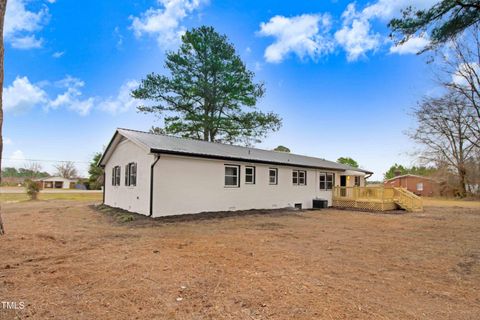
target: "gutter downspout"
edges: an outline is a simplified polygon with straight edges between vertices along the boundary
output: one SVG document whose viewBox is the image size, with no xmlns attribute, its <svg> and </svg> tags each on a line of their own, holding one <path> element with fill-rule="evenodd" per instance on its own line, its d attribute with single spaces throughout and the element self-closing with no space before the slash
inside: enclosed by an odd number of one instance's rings
<svg viewBox="0 0 480 320">
<path fill-rule="evenodd" d="M 153 198 L 154 180 L 154 168 L 156 164 L 159 160 L 160 159 L 160 155 L 157 155 L 155 160 L 152 164 L 151 166 L 150 177 L 150 200 L 149 217 L 152 217 L 153 213 Z"/>
<path fill-rule="evenodd" d="M 106 187 L 105 189 L 106 183 L 105 179 L 106 177 L 105 170 L 102 171 L 104 171 L 103 174 L 103 181 L 104 179 L 103 188 L 103 203 L 101 204 L 105 205 L 105 193 L 106 189 L 105 191 Z"/>
</svg>

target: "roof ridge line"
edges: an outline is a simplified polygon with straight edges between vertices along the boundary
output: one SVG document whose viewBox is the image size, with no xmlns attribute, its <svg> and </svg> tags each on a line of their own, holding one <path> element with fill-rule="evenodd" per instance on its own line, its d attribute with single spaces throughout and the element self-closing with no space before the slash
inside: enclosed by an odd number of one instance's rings
<svg viewBox="0 0 480 320">
<path fill-rule="evenodd" d="M 285 152 L 274 150 L 269 150 L 256 147 L 250 147 L 231 144 L 223 143 L 221 142 L 209 141 L 187 137 L 180 137 L 173 135 L 156 133 L 139 130 L 134 129 L 122 128 L 117 128 L 117 129 L 142 133 L 159 136 L 163 136 L 183 140 L 188 140 L 197 142 L 201 142 L 214 144 L 234 147 L 246 149 L 258 150 L 262 151 L 282 153 L 298 156 L 306 157 L 314 159 L 320 159 L 326 161 L 337 163 L 333 161 L 327 160 L 325 158 L 315 157 L 307 155 L 297 153 Z"/>
</svg>

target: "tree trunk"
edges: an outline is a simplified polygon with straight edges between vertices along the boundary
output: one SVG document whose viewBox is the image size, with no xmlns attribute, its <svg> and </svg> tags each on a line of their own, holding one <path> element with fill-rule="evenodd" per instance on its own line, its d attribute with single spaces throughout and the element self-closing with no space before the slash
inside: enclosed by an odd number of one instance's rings
<svg viewBox="0 0 480 320">
<path fill-rule="evenodd" d="M 467 195 L 466 184 L 466 170 L 463 168 L 459 168 L 458 170 L 459 180 L 460 178 L 459 185 L 459 194 L 462 198 L 466 196 Z"/>
<path fill-rule="evenodd" d="M 1 173 L 2 165 L 1 160 L 2 162 L 3 146 L 3 130 L 2 132 L 3 124 L 3 93 L 4 71 L 4 43 L 3 39 L 4 19 L 6 10 L 7 0 L 0 0 L 0 173 Z M 1 216 L 1 206 L 0 208 L 0 235 L 3 235 L 5 231 L 4 230 L 3 222 Z M 1 181 L 1 174 L 0 175 L 0 183 Z"/>
</svg>

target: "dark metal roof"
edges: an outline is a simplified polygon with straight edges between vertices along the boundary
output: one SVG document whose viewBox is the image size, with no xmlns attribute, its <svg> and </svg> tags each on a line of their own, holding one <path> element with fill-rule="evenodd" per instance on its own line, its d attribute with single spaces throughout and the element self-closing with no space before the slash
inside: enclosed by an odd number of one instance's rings
<svg viewBox="0 0 480 320">
<path fill-rule="evenodd" d="M 164 135 L 145 132 L 127 129 L 117 129 L 117 133 L 126 138 L 140 145 L 152 153 L 161 153 L 185 155 L 189 156 L 242 161 L 294 166 L 326 169 L 342 171 L 351 170 L 371 174 L 371 171 L 356 168 L 323 159 L 283 152 L 264 150 L 256 148 L 237 146 L 225 144 Z M 99 163 L 104 166 L 105 154 L 109 151 L 110 144 Z"/>
</svg>

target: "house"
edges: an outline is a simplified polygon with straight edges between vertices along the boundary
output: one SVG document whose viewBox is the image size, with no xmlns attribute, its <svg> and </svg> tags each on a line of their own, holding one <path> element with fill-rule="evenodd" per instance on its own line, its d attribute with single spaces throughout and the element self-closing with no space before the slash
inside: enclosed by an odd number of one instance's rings
<svg viewBox="0 0 480 320">
<path fill-rule="evenodd" d="M 410 174 L 403 175 L 398 175 L 383 182 L 385 186 L 394 187 L 399 187 L 404 188 L 413 193 L 420 196 L 432 196 L 438 194 L 439 190 L 439 184 L 433 179 L 428 177 Z"/>
<path fill-rule="evenodd" d="M 52 177 L 35 179 L 33 180 L 35 181 L 39 184 L 41 189 L 73 189 L 77 180 L 69 179 L 57 176 L 56 177 Z"/>
<path fill-rule="evenodd" d="M 97 164 L 105 169 L 104 204 L 153 217 L 214 211 L 284 208 L 289 207 L 312 208 L 314 198 L 326 199 L 332 205 L 332 190 L 334 186 L 364 186 L 366 176 L 372 172 L 317 158 L 280 152 L 175 137 L 125 129 L 117 129 L 101 158 Z"/>
</svg>

